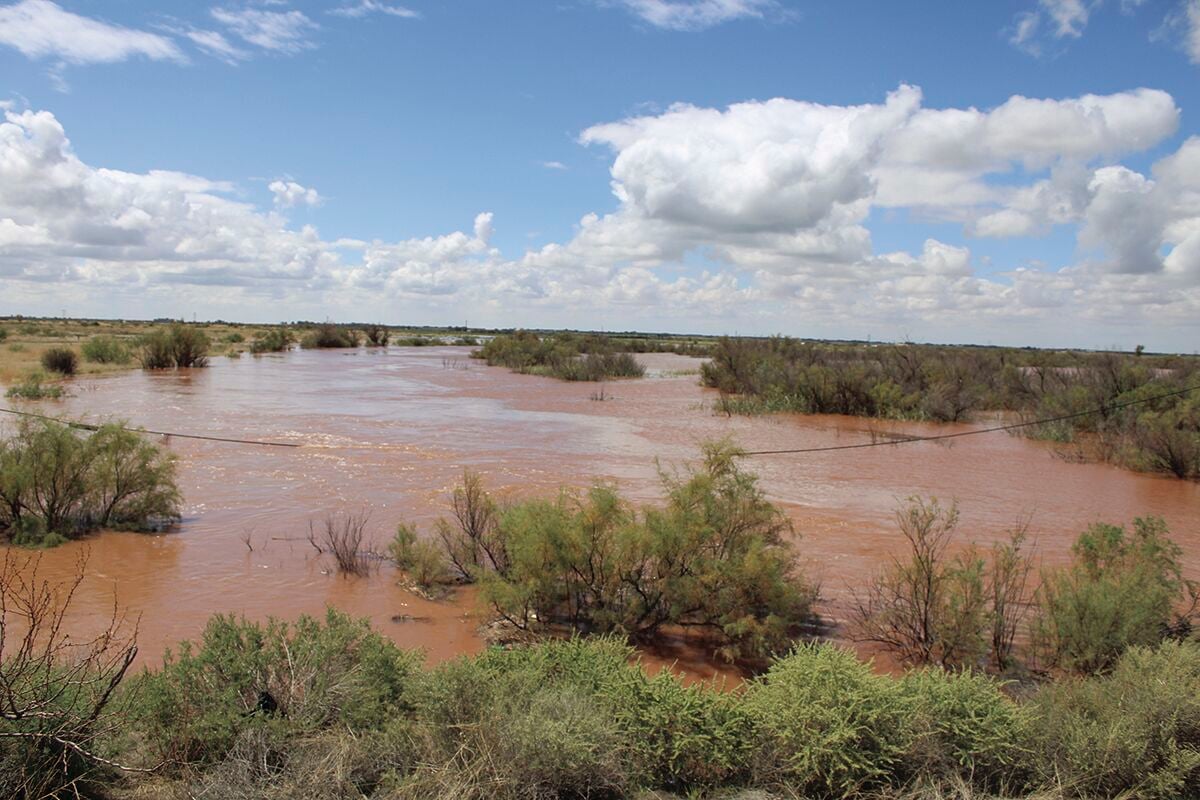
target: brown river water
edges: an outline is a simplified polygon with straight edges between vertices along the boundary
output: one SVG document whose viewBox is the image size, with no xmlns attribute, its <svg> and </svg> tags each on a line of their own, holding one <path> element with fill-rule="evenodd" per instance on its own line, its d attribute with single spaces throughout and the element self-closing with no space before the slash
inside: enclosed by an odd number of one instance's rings
<svg viewBox="0 0 1200 800">
<path fill-rule="evenodd" d="M 108 619 L 115 601 L 139 620 L 140 663 L 155 665 L 166 648 L 184 638 L 197 638 L 211 613 L 230 612 L 257 619 L 322 613 L 330 605 L 364 618 L 404 646 L 423 648 L 432 662 L 483 648 L 476 630 L 483 618 L 468 591 L 445 603 L 424 601 L 398 586 L 395 571 L 385 565 L 369 578 L 343 578 L 306 541 L 309 525 L 331 514 L 370 510 L 370 528 L 381 547 L 400 520 L 417 521 L 424 531 L 446 508 L 446 495 L 467 467 L 482 473 L 489 488 L 502 497 L 538 495 L 600 479 L 616 482 L 627 495 L 647 503 L 661 497 L 655 460 L 679 464 L 697 459 L 701 441 L 730 434 L 746 450 L 816 447 L 871 441 L 872 429 L 921 436 L 967 429 L 971 426 L 876 422 L 848 417 L 776 416 L 727 418 L 712 411 L 713 393 L 698 386 L 698 360 L 672 355 L 639 355 L 650 371 L 645 380 L 608 383 L 605 401 L 591 399 L 598 386 L 509 373 L 468 359 L 468 347 L 393 348 L 383 351 L 296 351 L 283 355 L 215 360 L 209 369 L 157 374 L 138 371 L 76 382 L 69 400 L 21 407 L 88 420 L 118 417 L 149 429 L 303 444 L 295 450 L 170 438 L 185 499 L 183 524 L 166 535 L 105 533 L 43 553 L 42 577 L 70 576 L 82 548 L 88 550 L 87 576 L 75 599 L 71 621 L 82 633 Z M 1075 535 L 1094 521 L 1126 522 L 1148 513 L 1164 517 L 1183 549 L 1189 575 L 1200 578 L 1200 484 L 1132 473 L 1105 465 L 1067 463 L 1045 444 L 995 432 L 942 444 L 924 442 L 844 451 L 747 459 L 769 495 L 793 517 L 805 566 L 822 584 L 821 611 L 833 621 L 843 617 L 851 591 L 879 568 L 901 543 L 892 518 L 900 499 L 915 494 L 957 501 L 961 511 L 960 538 L 986 545 L 1026 516 L 1042 562 L 1064 562 Z M 694 678 L 723 671 L 692 650 L 682 648 L 647 655 L 651 665 L 671 662 Z"/>
</svg>

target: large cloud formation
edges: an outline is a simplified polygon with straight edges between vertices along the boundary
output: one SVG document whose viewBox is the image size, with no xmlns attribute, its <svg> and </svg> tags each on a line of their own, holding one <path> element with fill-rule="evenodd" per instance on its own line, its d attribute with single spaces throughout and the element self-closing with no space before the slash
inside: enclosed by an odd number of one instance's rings
<svg viewBox="0 0 1200 800">
<path fill-rule="evenodd" d="M 1149 89 L 1057 100 L 1014 97 L 992 110 L 924 108 L 919 89 L 902 85 L 879 103 L 844 107 L 777 98 L 716 109 L 685 106 L 588 128 L 580 143 L 611 150 L 614 210 L 584 216 L 571 239 L 512 256 L 492 246 L 493 215 L 481 212 L 470 230 L 396 242 L 323 238 L 313 226 L 292 227 L 286 210 L 320 201 L 316 190 L 286 180 L 273 183 L 274 211 L 238 200 L 234 186 L 176 172 L 131 173 L 88 166 L 76 156 L 61 125 L 50 112 L 7 110 L 0 128 L 0 287 L 10 306 L 95 298 L 99 286 L 110 298 L 162 299 L 182 285 L 203 286 L 208 309 L 253 317 L 268 295 L 275 315 L 303 316 L 313 308 L 350 318 L 463 319 L 499 324 L 570 324 L 859 335 L 872 331 L 947 339 L 1079 343 L 1079 336 L 1138 337 L 1153 346 L 1189 349 L 1200 313 L 1200 138 L 1189 138 L 1142 175 L 1120 161 L 1160 146 L 1176 133 L 1180 113 L 1170 95 Z M 1017 263 L 985 266 L 971 253 L 970 240 L 1038 237 L 1058 229 L 1075 232 L 1078 257 L 1070 264 Z M 917 252 L 878 252 L 873 243 L 874 211 L 960 227 L 961 243 L 923 236 Z"/>
</svg>

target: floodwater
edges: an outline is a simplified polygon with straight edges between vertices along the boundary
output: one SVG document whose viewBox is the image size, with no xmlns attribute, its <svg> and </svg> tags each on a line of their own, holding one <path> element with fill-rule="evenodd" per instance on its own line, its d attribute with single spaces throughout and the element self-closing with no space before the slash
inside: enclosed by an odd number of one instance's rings
<svg viewBox="0 0 1200 800">
<path fill-rule="evenodd" d="M 106 533 L 43 553 L 39 573 L 48 579 L 71 575 L 81 550 L 88 552 L 87 576 L 75 598 L 71 623 L 86 631 L 108 619 L 114 603 L 139 620 L 140 661 L 151 666 L 178 640 L 198 637 L 211 613 L 224 612 L 260 619 L 323 613 L 328 605 L 365 618 L 404 646 L 421 647 L 434 662 L 483 648 L 477 629 L 483 619 L 469 591 L 435 604 L 401 589 L 394 570 L 384 565 L 369 578 L 343 578 L 307 542 L 309 527 L 330 515 L 369 511 L 370 530 L 381 547 L 401 519 L 425 529 L 446 509 L 446 496 L 466 467 L 482 473 L 489 488 L 501 496 L 529 496 L 611 480 L 631 497 L 651 503 L 662 495 L 656 467 L 696 460 L 702 440 L 729 435 L 746 450 L 820 447 L 868 442 L 885 432 L 921 436 L 971 429 L 963 425 L 885 423 L 845 417 L 794 416 L 726 417 L 713 413 L 711 392 L 698 386 L 698 360 L 672 355 L 638 356 L 651 369 L 646 379 L 605 384 L 603 401 L 592 398 L 600 387 L 511 373 L 468 359 L 468 347 L 394 348 L 383 351 L 296 351 L 282 355 L 215 360 L 209 369 L 157 374 L 138 371 L 77 382 L 68 400 L 25 406 L 78 419 L 118 418 L 151 429 L 303 445 L 292 449 L 170 438 L 185 499 L 184 520 L 176 531 L 161 535 Z M 1184 550 L 1188 574 L 1200 578 L 1200 484 L 1132 473 L 1104 465 L 1068 463 L 1046 445 L 997 432 L 956 440 L 747 459 L 768 493 L 793 519 L 805 568 L 822 583 L 822 612 L 833 621 L 843 617 L 853 590 L 880 567 L 901 542 L 892 519 L 899 500 L 911 495 L 936 496 L 961 508 L 960 542 L 991 543 L 1024 518 L 1044 563 L 1062 563 L 1076 534 L 1095 521 L 1127 522 L 1140 515 L 1161 515 Z M 701 678 L 721 671 L 687 648 L 651 656 L 652 663 L 679 658 L 678 669 Z"/>
</svg>

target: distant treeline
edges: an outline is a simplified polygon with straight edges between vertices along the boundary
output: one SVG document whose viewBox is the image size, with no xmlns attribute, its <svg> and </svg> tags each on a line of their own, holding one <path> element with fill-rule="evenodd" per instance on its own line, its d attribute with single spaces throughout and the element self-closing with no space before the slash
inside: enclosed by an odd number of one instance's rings
<svg viewBox="0 0 1200 800">
<path fill-rule="evenodd" d="M 636 378 L 644 376 L 645 368 L 632 355 L 621 350 L 617 342 L 609 337 L 593 335 L 560 334 L 542 337 L 528 331 L 518 331 L 512 334 L 495 336 L 471 355 L 486 361 L 491 366 L 504 366 L 516 372 L 548 376 L 568 381 L 599 381 L 612 378 Z"/>
<path fill-rule="evenodd" d="M 782 412 L 843 414 L 891 419 L 961 421 L 981 412 L 1009 411 L 1029 420 L 1068 416 L 1096 408 L 1103 411 L 1025 429 L 1027 435 L 1074 445 L 1077 456 L 1103 460 L 1137 470 L 1161 472 L 1187 478 L 1200 477 L 1200 391 L 1180 394 L 1181 390 L 1200 385 L 1200 361 L 1194 357 L 1064 351 L 912 345 L 831 345 L 784 338 L 760 339 L 721 339 L 711 348 L 711 361 L 701 367 L 703 385 L 722 391 L 722 409 L 742 413 Z M 1150 401 L 1123 409 L 1114 406 L 1140 400 Z"/>
</svg>

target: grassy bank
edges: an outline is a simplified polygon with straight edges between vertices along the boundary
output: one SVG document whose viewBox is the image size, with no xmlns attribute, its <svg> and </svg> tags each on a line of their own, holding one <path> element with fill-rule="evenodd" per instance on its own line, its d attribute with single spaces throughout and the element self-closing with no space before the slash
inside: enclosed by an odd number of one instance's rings
<svg viewBox="0 0 1200 800">
<path fill-rule="evenodd" d="M 849 651 L 822 644 L 802 644 L 773 662 L 760 677 L 734 690 L 685 685 L 672 673 L 647 674 L 629 647 L 613 639 L 567 640 L 486 652 L 431 668 L 362 623 L 331 611 L 325 619 L 261 624 L 214 616 L 199 643 L 184 643 L 156 669 L 124 680 L 98 707 L 101 692 L 87 693 L 80 674 L 73 707 L 1 722 L 0 747 L 0 793 L 13 798 L 61 796 L 164 798 L 623 798 L 668 794 L 691 797 L 722 797 L 753 789 L 783 798 L 993 797 L 1096 798 L 1178 798 L 1200 792 L 1200 647 L 1191 642 L 1130 650 L 1105 676 L 1048 683 L 1015 698 L 990 677 L 925 668 L 895 678 L 876 674 Z M 104 688 L 122 663 L 120 646 L 86 673 Z M 24 686 L 14 696 L 18 708 L 32 708 L 50 689 Z M 61 742 L 83 740 L 78 751 Z"/>
</svg>

